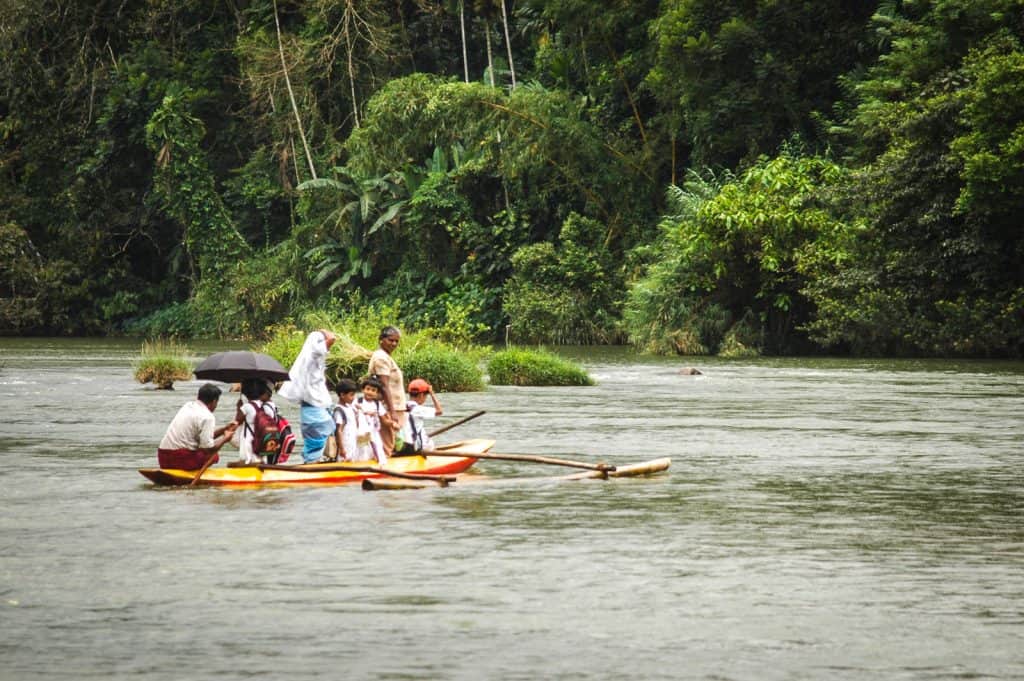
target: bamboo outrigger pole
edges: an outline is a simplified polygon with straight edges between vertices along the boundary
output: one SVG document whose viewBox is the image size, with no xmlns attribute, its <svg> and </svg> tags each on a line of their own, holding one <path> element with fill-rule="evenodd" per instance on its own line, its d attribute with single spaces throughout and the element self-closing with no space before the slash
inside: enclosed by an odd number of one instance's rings
<svg viewBox="0 0 1024 681">
<path fill-rule="evenodd" d="M 425 456 L 445 456 L 460 457 L 469 456 L 479 459 L 518 461 L 557 465 L 604 472 L 612 472 L 616 471 L 616 466 L 604 463 L 590 463 L 564 459 L 526 454 L 486 453 L 478 453 L 470 454 L 455 452 L 447 454 L 443 448 L 419 453 Z"/>
</svg>

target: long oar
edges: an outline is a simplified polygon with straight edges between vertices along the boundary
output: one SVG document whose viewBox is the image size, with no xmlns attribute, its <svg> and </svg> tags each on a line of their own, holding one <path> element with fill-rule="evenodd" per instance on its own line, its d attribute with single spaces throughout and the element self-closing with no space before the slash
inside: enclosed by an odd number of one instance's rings
<svg viewBox="0 0 1024 681">
<path fill-rule="evenodd" d="M 671 463 L 669 458 L 661 458 L 644 462 L 619 466 L 615 472 L 599 471 L 588 471 L 561 476 L 553 476 L 509 478 L 483 478 L 465 477 L 459 478 L 459 488 L 468 485 L 516 485 L 557 481 L 572 481 L 596 478 L 608 479 L 626 477 L 653 476 L 668 469 Z M 363 490 L 391 490 L 420 489 L 435 486 L 426 482 L 398 481 L 392 480 L 386 479 L 365 479 L 362 483 Z"/>
<path fill-rule="evenodd" d="M 428 433 L 430 437 L 434 437 L 455 427 L 478 417 L 486 413 L 485 411 L 479 411 L 459 420 Z"/>
<path fill-rule="evenodd" d="M 372 466 L 353 466 L 341 464 L 317 464 L 316 468 L 273 464 L 256 464 L 260 470 L 276 470 L 310 472 L 324 472 L 343 471 L 362 472 L 415 480 L 428 480 L 440 483 L 443 487 L 456 480 L 455 476 L 449 476 L 399 472 Z"/>
<path fill-rule="evenodd" d="M 214 462 L 217 458 L 218 454 L 214 451 L 208 458 L 202 467 L 190 483 L 189 486 L 195 486 L 206 471 Z"/>
<path fill-rule="evenodd" d="M 425 456 L 471 457 L 479 459 L 518 461 L 557 465 L 606 472 L 616 471 L 615 465 L 601 463 L 594 464 L 590 463 L 557 458 L 524 454 L 488 453 L 447 452 L 443 450 L 433 450 L 420 453 Z"/>
</svg>

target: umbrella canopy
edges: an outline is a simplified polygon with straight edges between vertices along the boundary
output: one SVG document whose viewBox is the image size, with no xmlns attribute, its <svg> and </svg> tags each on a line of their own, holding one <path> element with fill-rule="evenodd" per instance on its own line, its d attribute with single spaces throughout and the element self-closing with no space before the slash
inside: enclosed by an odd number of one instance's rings
<svg viewBox="0 0 1024 681">
<path fill-rule="evenodd" d="M 288 371 L 275 359 L 266 354 L 249 351 L 227 351 L 214 354 L 202 361 L 193 372 L 197 379 L 213 380 L 231 383 L 254 378 L 261 378 L 275 382 L 289 380 Z"/>
</svg>

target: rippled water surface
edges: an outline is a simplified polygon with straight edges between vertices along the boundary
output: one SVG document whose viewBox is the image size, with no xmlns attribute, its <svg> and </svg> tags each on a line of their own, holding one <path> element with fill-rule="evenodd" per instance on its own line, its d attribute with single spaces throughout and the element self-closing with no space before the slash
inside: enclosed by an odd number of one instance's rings
<svg viewBox="0 0 1024 681">
<path fill-rule="evenodd" d="M 397 492 L 365 492 L 355 486 L 258 489 L 154 489 L 135 469 L 155 465 L 155 446 L 181 402 L 194 396 L 199 382 L 180 382 L 172 393 L 139 386 L 130 374 L 139 343 L 125 341 L 0 339 L 0 628 L 0 679 L 574 679 L 1021 679 L 1024 670 L 1024 364 L 794 359 L 732 362 L 699 360 L 704 377 L 680 376 L 677 369 L 697 361 L 644 359 L 619 350 L 567 350 L 599 380 L 593 388 L 492 388 L 483 393 L 442 395 L 449 420 L 483 408 L 488 414 L 439 438 L 493 437 L 498 451 L 560 455 L 619 464 L 669 455 L 670 473 L 650 479 L 562 482 L 543 479 Z M 491 479 L 562 474 L 570 470 L 528 464 L 488 462 L 475 470 Z M 217 422 L 231 418 L 231 400 L 222 400 Z M 222 346 L 199 346 L 197 357 Z"/>
</svg>

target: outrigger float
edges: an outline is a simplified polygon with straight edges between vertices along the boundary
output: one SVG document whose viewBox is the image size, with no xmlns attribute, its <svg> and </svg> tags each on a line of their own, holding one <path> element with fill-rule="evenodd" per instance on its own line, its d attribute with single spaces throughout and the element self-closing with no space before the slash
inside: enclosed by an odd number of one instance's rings
<svg viewBox="0 0 1024 681">
<path fill-rule="evenodd" d="M 534 455 L 490 453 L 495 441 L 487 439 L 472 439 L 440 446 L 427 455 L 393 456 L 382 467 L 372 462 L 351 462 L 286 465 L 257 464 L 207 468 L 199 472 L 190 470 L 151 468 L 139 469 L 140 474 L 159 486 L 212 486 L 249 487 L 271 485 L 315 484 L 324 485 L 362 483 L 364 489 L 402 489 L 438 485 L 444 486 L 462 479 L 455 476 L 468 470 L 481 459 L 532 462 L 582 468 L 585 472 L 554 479 L 570 480 L 651 475 L 668 469 L 671 460 L 665 458 L 623 466 L 575 461 Z"/>
</svg>

